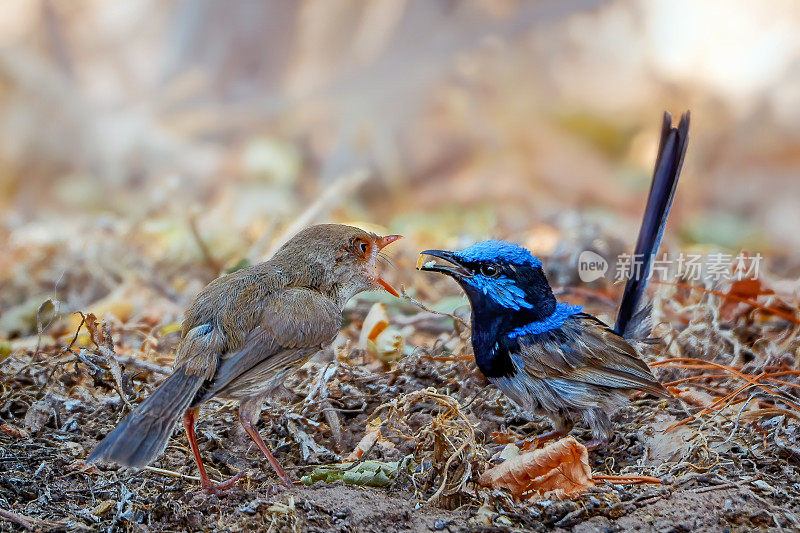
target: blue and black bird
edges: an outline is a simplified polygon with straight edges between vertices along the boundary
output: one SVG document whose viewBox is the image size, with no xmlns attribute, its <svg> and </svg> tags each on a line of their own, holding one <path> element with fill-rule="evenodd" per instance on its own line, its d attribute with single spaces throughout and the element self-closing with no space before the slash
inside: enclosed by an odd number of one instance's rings
<svg viewBox="0 0 800 533">
<path fill-rule="evenodd" d="M 658 250 L 678 180 L 688 141 L 689 115 L 687 111 L 676 128 L 669 113 L 665 113 L 657 160 L 643 220 L 633 257 L 637 265 L 627 282 L 614 327 L 583 311 L 581 306 L 557 301 L 544 274 L 541 261 L 523 247 L 504 241 L 484 241 L 460 251 L 426 250 L 420 254 L 446 260 L 446 264 L 430 261 L 421 266 L 421 270 L 437 272 L 450 276 L 460 284 L 470 301 L 472 310 L 472 341 L 477 367 L 494 384 L 525 411 L 549 416 L 555 430 L 538 438 L 542 440 L 568 434 L 575 422 L 582 419 L 592 431 L 593 439 L 586 446 L 594 447 L 608 442 L 612 431 L 611 415 L 627 402 L 630 392 L 640 391 L 664 398 L 673 397 L 640 358 L 636 347 L 651 334 L 650 307 L 644 295 L 653 260 Z"/>
</svg>

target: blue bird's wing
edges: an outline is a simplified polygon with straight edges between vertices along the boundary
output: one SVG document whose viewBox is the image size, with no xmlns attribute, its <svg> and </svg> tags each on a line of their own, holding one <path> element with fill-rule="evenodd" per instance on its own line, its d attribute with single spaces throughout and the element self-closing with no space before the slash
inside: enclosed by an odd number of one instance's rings
<svg viewBox="0 0 800 533">
<path fill-rule="evenodd" d="M 653 261 L 658 251 L 680 174 L 688 142 L 690 113 L 683 114 L 677 128 L 672 126 L 672 116 L 665 112 L 657 158 L 650 190 L 633 257 L 636 266 L 626 284 L 620 305 L 614 330 L 626 338 L 649 335 L 650 331 L 640 332 L 642 323 L 649 318 L 649 312 L 642 312 L 642 298 L 649 279 Z"/>
<path fill-rule="evenodd" d="M 661 397 L 673 397 L 657 380 L 647 365 L 639 358 L 635 348 L 622 337 L 597 318 L 583 312 L 568 319 L 562 327 L 543 334 L 519 339 L 519 360 L 522 364 L 522 370 L 540 379 L 562 379 L 609 389 L 639 390 Z"/>
</svg>

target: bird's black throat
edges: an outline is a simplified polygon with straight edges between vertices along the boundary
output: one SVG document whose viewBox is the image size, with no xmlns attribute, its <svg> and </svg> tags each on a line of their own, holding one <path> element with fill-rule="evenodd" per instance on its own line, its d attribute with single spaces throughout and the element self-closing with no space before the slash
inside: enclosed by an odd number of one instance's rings
<svg viewBox="0 0 800 533">
<path fill-rule="evenodd" d="M 509 338 L 508 334 L 514 329 L 546 319 L 555 311 L 557 302 L 548 285 L 535 292 L 537 297 L 533 308 L 516 310 L 506 308 L 499 305 L 479 292 L 469 287 L 465 287 L 472 309 L 472 342 L 477 366 L 487 378 L 503 377 L 513 375 L 516 371 L 511 359 L 511 353 L 518 349 L 520 338 Z"/>
</svg>

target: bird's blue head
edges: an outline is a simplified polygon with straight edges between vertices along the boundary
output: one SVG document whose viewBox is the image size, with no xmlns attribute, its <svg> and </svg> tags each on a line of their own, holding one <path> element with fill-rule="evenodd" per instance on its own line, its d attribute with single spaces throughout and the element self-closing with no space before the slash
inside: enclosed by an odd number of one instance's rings
<svg viewBox="0 0 800 533">
<path fill-rule="evenodd" d="M 510 323 L 524 323 L 542 319 L 551 315 L 555 309 L 556 301 L 542 268 L 542 262 L 525 248 L 509 242 L 491 240 L 478 243 L 460 251 L 426 250 L 421 254 L 445 260 L 447 264 L 430 261 L 420 266 L 421 270 L 437 272 L 453 277 L 466 292 L 476 316 L 507 317 Z"/>
</svg>

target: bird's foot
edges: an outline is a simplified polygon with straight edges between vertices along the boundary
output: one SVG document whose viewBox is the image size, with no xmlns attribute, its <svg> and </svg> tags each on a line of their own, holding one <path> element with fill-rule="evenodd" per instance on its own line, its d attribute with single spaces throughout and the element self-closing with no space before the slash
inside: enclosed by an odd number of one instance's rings
<svg viewBox="0 0 800 533">
<path fill-rule="evenodd" d="M 279 464 L 276 469 L 276 472 L 281 480 L 282 486 L 286 489 L 290 489 L 294 488 L 296 484 L 283 469 Z M 274 468 L 277 465 L 273 465 Z"/>
<path fill-rule="evenodd" d="M 219 482 L 214 482 L 209 479 L 205 479 L 201 481 L 201 490 L 210 495 L 224 495 L 229 494 L 234 486 L 245 476 L 245 472 L 239 472 L 239 473 L 225 481 Z"/>
<path fill-rule="evenodd" d="M 608 443 L 608 440 L 599 439 L 593 438 L 584 444 L 587 450 L 591 451 L 595 450 L 604 446 Z"/>
<path fill-rule="evenodd" d="M 515 445 L 523 451 L 538 449 L 548 442 L 564 436 L 566 433 L 557 430 L 553 430 L 548 432 L 516 442 Z"/>
<path fill-rule="evenodd" d="M 281 480 L 281 483 L 272 483 L 267 485 L 265 493 L 266 497 L 270 497 L 275 496 L 293 488 L 294 488 L 295 484 L 293 482 L 289 487 L 284 480 Z"/>
</svg>

